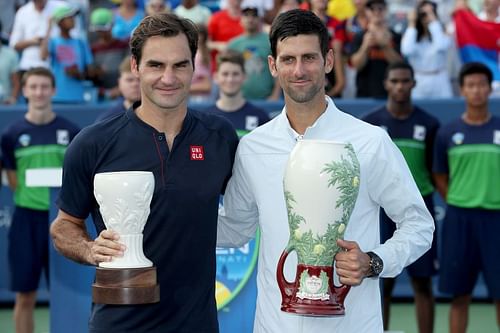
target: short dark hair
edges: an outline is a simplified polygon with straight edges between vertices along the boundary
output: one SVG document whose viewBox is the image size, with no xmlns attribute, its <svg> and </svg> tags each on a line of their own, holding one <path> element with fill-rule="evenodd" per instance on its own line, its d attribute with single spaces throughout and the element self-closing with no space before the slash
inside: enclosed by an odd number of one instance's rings
<svg viewBox="0 0 500 333">
<path fill-rule="evenodd" d="M 372 5 L 378 4 L 382 5 L 386 7 L 387 5 L 386 1 L 384 0 L 368 0 L 365 5 L 367 8 L 371 8 L 374 6 Z"/>
<path fill-rule="evenodd" d="M 293 9 L 279 15 L 273 22 L 271 27 L 270 36 L 271 53 L 274 59 L 277 55 L 277 45 L 278 41 L 282 41 L 287 38 L 303 34 L 310 35 L 318 35 L 322 55 L 324 59 L 329 49 L 329 36 L 328 31 L 324 23 L 312 12 L 300 9 Z"/>
<path fill-rule="evenodd" d="M 414 70 L 413 68 L 408 62 L 404 61 L 395 61 L 397 62 L 390 63 L 387 67 L 385 73 L 384 79 L 387 79 L 389 75 L 389 73 L 393 70 L 402 69 L 409 70 L 411 74 L 412 80 L 414 77 Z"/>
<path fill-rule="evenodd" d="M 222 52 L 217 55 L 217 68 L 218 70 L 221 64 L 226 62 L 238 65 L 240 66 L 243 72 L 245 72 L 245 61 L 244 57 L 242 53 L 234 50 L 227 50 Z"/>
<path fill-rule="evenodd" d="M 24 87 L 27 81 L 30 76 L 44 76 L 50 79 L 53 88 L 54 86 L 54 89 L 56 85 L 55 81 L 55 77 L 51 70 L 47 68 L 43 67 L 35 67 L 30 69 L 23 73 L 21 81 L 23 87 Z"/>
<path fill-rule="evenodd" d="M 485 64 L 478 62 L 470 62 L 465 64 L 464 64 L 460 70 L 459 75 L 459 83 L 460 87 L 462 87 L 466 76 L 474 74 L 484 74 L 487 78 L 490 85 L 492 84 L 493 78 L 493 74 L 489 67 L 488 68 Z"/>
<path fill-rule="evenodd" d="M 181 18 L 174 14 L 168 13 L 161 13 L 145 17 L 135 29 L 131 38 L 130 43 L 131 54 L 135 59 L 138 65 L 140 62 L 144 45 L 149 38 L 155 36 L 170 37 L 174 37 L 182 33 L 187 37 L 188 42 L 191 53 L 192 66 L 194 67 L 194 59 L 197 51 L 198 43 L 198 31 L 195 24 L 191 21 L 187 19 Z"/>
</svg>

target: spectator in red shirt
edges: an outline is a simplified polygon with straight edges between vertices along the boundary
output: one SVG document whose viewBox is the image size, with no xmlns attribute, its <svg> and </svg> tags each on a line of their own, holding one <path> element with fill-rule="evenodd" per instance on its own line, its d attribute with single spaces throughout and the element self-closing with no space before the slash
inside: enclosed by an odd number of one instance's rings
<svg viewBox="0 0 500 333">
<path fill-rule="evenodd" d="M 208 23 L 208 33 L 209 39 L 208 46 L 211 51 L 211 67 L 212 73 L 215 72 L 216 57 L 218 52 L 223 51 L 227 48 L 228 41 L 233 38 L 243 34 L 244 30 L 240 22 L 241 18 L 241 0 L 227 0 L 227 8 L 213 14 Z"/>
</svg>

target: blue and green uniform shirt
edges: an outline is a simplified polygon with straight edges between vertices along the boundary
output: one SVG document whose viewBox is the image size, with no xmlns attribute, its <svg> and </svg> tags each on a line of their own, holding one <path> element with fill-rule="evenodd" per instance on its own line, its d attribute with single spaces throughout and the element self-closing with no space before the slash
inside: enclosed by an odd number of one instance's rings
<svg viewBox="0 0 500 333">
<path fill-rule="evenodd" d="M 4 168 L 16 171 L 17 181 L 17 185 L 14 195 L 14 201 L 16 206 L 37 210 L 49 210 L 50 205 L 49 190 L 47 187 L 26 187 L 26 170 L 30 169 L 51 168 L 62 168 L 64 156 L 67 147 L 79 130 L 77 126 L 62 117 L 57 116 L 50 123 L 42 125 L 35 125 L 24 118 L 10 125 L 3 133 L 1 141 Z"/>
<path fill-rule="evenodd" d="M 413 112 L 405 119 L 399 119 L 395 118 L 390 114 L 385 106 L 383 106 L 363 117 L 363 120 L 374 125 L 379 126 L 386 130 L 393 141 L 401 151 L 407 163 L 422 196 L 430 195 L 434 190 L 431 174 L 432 167 L 433 147 L 436 134 L 439 127 L 438 120 L 418 107 L 414 106 Z"/>
<path fill-rule="evenodd" d="M 263 110 L 255 106 L 249 102 L 247 102 L 238 110 L 230 112 L 226 112 L 220 109 L 215 105 L 204 110 L 209 113 L 221 116 L 225 118 L 230 121 L 234 128 L 235 128 L 239 138 L 240 138 L 254 129 L 270 120 L 269 115 Z"/>
<path fill-rule="evenodd" d="M 468 125 L 462 119 L 458 119 L 442 127 L 437 134 L 435 150 L 434 172 L 442 174 L 448 174 L 449 178 L 447 198 L 448 204 L 463 208 L 478 208 L 500 210 L 500 117 L 493 116 L 488 122 L 480 126 Z"/>
</svg>

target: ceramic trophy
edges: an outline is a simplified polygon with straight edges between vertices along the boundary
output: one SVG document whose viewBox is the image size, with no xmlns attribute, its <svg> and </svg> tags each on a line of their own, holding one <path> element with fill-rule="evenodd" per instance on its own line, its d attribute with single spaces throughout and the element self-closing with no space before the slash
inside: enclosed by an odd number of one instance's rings
<svg viewBox="0 0 500 333">
<path fill-rule="evenodd" d="M 277 270 L 277 278 L 282 297 L 281 310 L 290 313 L 312 316 L 333 316 L 345 314 L 344 301 L 350 288 L 346 285 L 335 286 L 333 268 L 334 256 L 339 250 L 336 241 L 343 236 L 356 202 L 360 183 L 360 167 L 352 145 L 327 141 L 302 139 L 298 141 L 291 153 L 286 168 L 284 178 L 284 193 L 286 202 L 290 235 L 288 243 L 279 260 Z M 285 278 L 283 270 L 286 259 L 291 251 L 296 251 L 298 262 L 295 281 L 290 282 Z"/>
<path fill-rule="evenodd" d="M 123 257 L 117 257 L 109 262 L 101 262 L 96 269 L 96 277 L 92 292 L 94 303 L 113 304 L 138 304 L 155 303 L 159 301 L 159 286 L 157 282 L 157 276 L 156 269 L 153 264 L 143 253 L 143 230 L 150 212 L 150 204 L 154 190 L 154 177 L 151 172 L 139 171 L 125 171 L 121 172 L 109 172 L 96 174 L 94 178 L 94 195 L 99 206 L 99 210 L 107 229 L 116 231 L 120 236 L 119 242 L 123 243 L 126 247 Z"/>
</svg>

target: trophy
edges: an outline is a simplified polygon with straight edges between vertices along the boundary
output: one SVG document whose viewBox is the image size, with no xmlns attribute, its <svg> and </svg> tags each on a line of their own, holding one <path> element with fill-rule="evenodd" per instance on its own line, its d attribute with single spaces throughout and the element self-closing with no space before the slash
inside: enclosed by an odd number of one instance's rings
<svg viewBox="0 0 500 333">
<path fill-rule="evenodd" d="M 284 174 L 284 189 L 290 234 L 289 241 L 278 262 L 277 273 L 277 280 L 282 296 L 281 310 L 290 313 L 312 316 L 336 316 L 345 314 L 344 301 L 351 286 L 344 285 L 336 286 L 333 277 L 333 263 L 335 254 L 339 251 L 336 241 L 342 238 L 357 198 L 359 187 L 360 167 L 352 145 L 327 141 L 313 140 L 299 140 L 291 153 Z M 286 259 L 291 251 L 296 251 L 298 260 L 295 282 L 286 281 L 283 270 Z"/>
<path fill-rule="evenodd" d="M 152 262 L 143 254 L 143 230 L 150 212 L 150 204 L 154 190 L 154 177 L 151 172 L 137 171 L 125 171 L 123 172 L 109 172 L 96 174 L 94 180 L 94 194 L 106 228 L 117 232 L 120 236 L 119 242 L 123 243 L 126 247 L 123 257 L 117 257 L 109 262 L 101 262 L 97 268 L 95 282 L 92 287 L 93 302 L 107 304 L 143 304 L 159 302 L 160 296 L 156 270 Z"/>
</svg>

